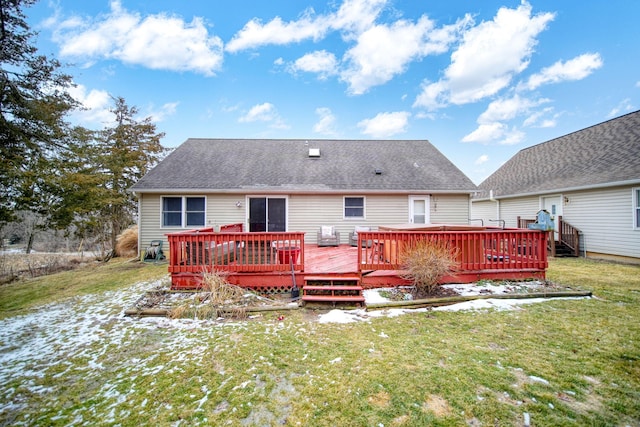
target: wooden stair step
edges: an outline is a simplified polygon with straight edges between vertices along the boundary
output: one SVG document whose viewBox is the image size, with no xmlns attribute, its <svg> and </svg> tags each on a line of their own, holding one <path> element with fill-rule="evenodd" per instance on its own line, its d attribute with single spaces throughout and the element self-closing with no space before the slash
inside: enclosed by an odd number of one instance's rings
<svg viewBox="0 0 640 427">
<path fill-rule="evenodd" d="M 303 288 L 305 290 L 322 290 L 331 291 L 335 290 L 342 291 L 361 291 L 363 290 L 362 286 L 356 285 L 304 285 Z"/>
<path fill-rule="evenodd" d="M 361 279 L 357 276 L 306 276 L 304 281 L 358 281 Z"/>
<path fill-rule="evenodd" d="M 313 301 L 336 302 L 364 302 L 365 300 L 364 296 L 356 295 L 344 295 L 346 296 L 340 295 L 341 296 L 335 295 L 303 295 L 302 298 L 303 301 Z"/>
</svg>

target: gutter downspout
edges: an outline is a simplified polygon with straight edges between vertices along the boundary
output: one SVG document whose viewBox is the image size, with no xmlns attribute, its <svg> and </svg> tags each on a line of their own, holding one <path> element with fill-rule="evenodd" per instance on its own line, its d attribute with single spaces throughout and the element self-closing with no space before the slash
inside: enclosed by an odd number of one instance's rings
<svg viewBox="0 0 640 427">
<path fill-rule="evenodd" d="M 499 222 L 500 218 L 500 201 L 495 199 L 493 189 L 491 189 L 489 193 L 489 200 L 496 203 L 496 218 Z"/>
</svg>

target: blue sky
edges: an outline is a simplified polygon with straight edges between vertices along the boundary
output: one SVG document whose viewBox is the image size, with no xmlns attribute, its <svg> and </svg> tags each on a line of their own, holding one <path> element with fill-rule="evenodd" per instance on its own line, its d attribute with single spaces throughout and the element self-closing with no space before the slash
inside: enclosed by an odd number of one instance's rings
<svg viewBox="0 0 640 427">
<path fill-rule="evenodd" d="M 601 122 L 640 108 L 639 2 L 623 0 L 546 1 L 489 0 L 485 1 L 345 0 L 321 1 L 262 0 L 226 2 L 216 1 L 58 0 L 42 1 L 26 11 L 31 27 L 39 32 L 38 43 L 41 52 L 58 58 L 75 80 L 74 96 L 87 107 L 72 118 L 78 124 L 97 129 L 109 124 L 110 96 L 121 96 L 140 110 L 141 117 L 151 116 L 164 136 L 163 145 L 174 148 L 188 138 L 427 139 L 476 183 L 480 183 L 519 150 Z"/>
</svg>

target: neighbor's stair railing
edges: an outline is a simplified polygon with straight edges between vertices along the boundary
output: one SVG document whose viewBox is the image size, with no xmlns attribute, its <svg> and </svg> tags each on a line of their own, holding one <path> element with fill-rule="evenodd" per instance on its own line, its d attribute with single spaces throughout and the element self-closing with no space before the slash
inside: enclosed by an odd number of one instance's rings
<svg viewBox="0 0 640 427">
<path fill-rule="evenodd" d="M 558 216 L 559 230 L 559 242 L 572 250 L 574 256 L 578 257 L 580 248 L 580 237 L 581 231 L 564 220 L 562 216 Z M 518 216 L 517 219 L 518 228 L 527 228 L 528 224 L 535 223 L 536 219 L 525 219 Z M 549 239 L 549 244 L 548 248 L 552 256 L 555 256 L 555 238 L 553 237 Z M 555 236 L 555 232 L 550 230 L 550 236 Z"/>
</svg>

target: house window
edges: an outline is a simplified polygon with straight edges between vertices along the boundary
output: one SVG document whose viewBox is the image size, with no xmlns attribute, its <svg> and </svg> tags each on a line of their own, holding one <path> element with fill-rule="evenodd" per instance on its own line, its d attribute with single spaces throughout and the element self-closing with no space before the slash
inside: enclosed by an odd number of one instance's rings
<svg viewBox="0 0 640 427">
<path fill-rule="evenodd" d="M 364 219 L 364 210 L 365 202 L 364 197 L 344 197 L 344 217 L 347 219 L 351 218 L 356 219 Z"/>
<path fill-rule="evenodd" d="M 634 217 L 634 228 L 636 229 L 640 229 L 640 188 L 634 188 L 633 191 L 633 199 L 634 213 L 633 211 Z"/>
<path fill-rule="evenodd" d="M 205 197 L 162 197 L 162 227 L 196 227 L 205 225 Z"/>
</svg>

